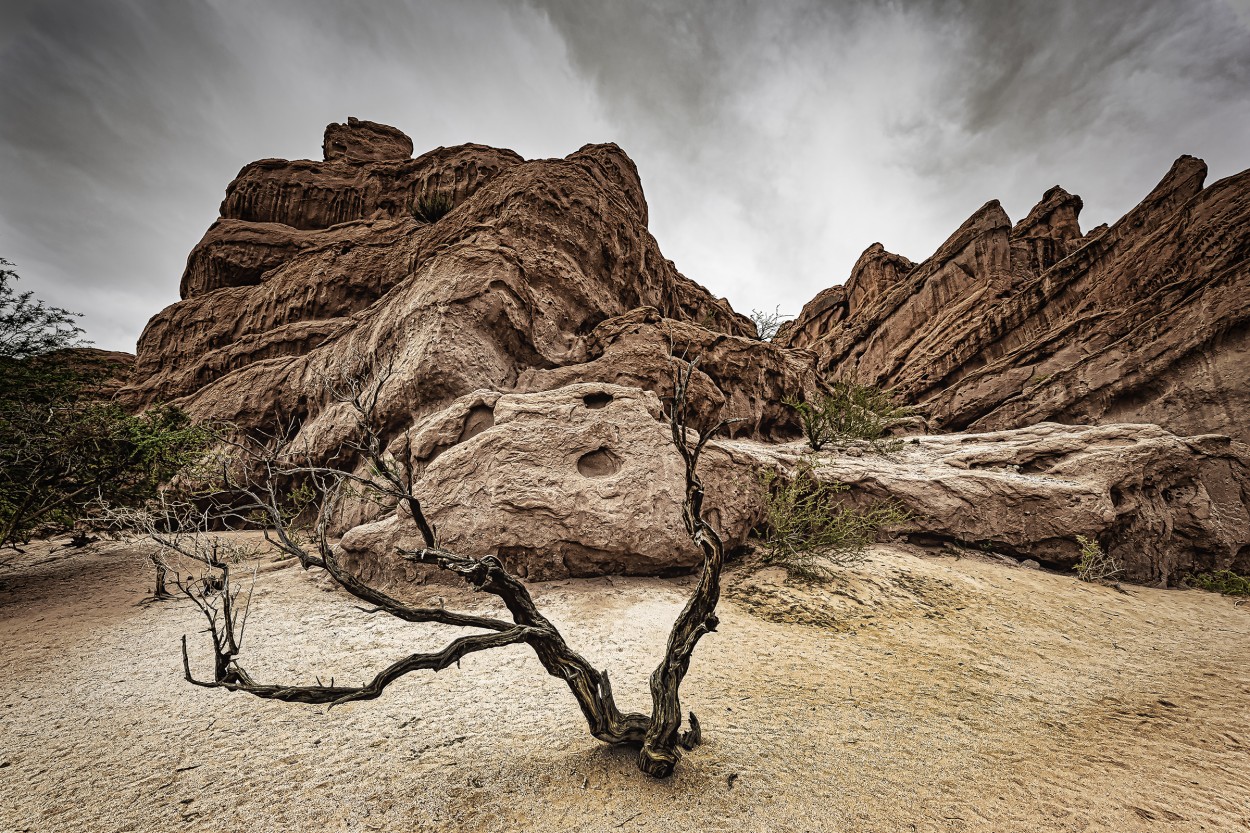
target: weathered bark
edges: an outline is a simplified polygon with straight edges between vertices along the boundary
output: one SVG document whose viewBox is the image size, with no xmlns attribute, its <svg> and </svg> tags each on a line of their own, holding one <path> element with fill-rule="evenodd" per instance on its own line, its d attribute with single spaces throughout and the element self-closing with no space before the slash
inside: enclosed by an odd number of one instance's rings
<svg viewBox="0 0 1250 833">
<path fill-rule="evenodd" d="M 679 691 L 698 640 L 706 633 L 715 631 L 719 623 L 715 613 L 720 593 L 720 577 L 724 555 L 722 540 L 702 514 L 703 486 L 697 475 L 698 458 L 711 435 L 723 427 L 724 422 L 702 432 L 692 448 L 687 443 L 684 410 L 687 388 L 695 363 L 691 361 L 678 376 L 670 421 L 674 444 L 685 461 L 686 487 L 683 515 L 685 527 L 704 555 L 702 573 L 696 589 L 675 622 L 668 641 L 665 657 L 650 677 L 653 712 L 639 757 L 639 768 L 653 777 L 666 777 L 671 774 L 680 756 L 678 744 L 689 748 L 700 740 L 701 730 L 694 712 L 690 714 L 691 730 L 679 737 L 681 718 Z"/>
</svg>

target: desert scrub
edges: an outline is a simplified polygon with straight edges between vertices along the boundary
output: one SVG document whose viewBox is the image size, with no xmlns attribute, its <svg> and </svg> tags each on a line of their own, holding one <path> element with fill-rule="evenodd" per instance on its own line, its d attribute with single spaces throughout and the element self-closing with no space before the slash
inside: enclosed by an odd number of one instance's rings
<svg viewBox="0 0 1250 833">
<path fill-rule="evenodd" d="M 1232 596 L 1250 597 L 1250 576 L 1241 575 L 1230 570 L 1222 570 L 1191 575 L 1184 580 L 1185 585 Z"/>
<path fill-rule="evenodd" d="M 1076 540 L 1080 548 L 1080 556 L 1073 568 L 1081 581 L 1090 582 L 1097 582 L 1109 579 L 1120 573 L 1123 569 L 1118 560 L 1104 551 L 1097 541 L 1082 535 L 1077 535 Z"/>
<path fill-rule="evenodd" d="M 756 327 L 758 336 L 761 341 L 773 341 L 784 321 L 792 316 L 780 313 L 778 305 L 771 313 L 765 311 L 753 309 L 749 317 Z"/>
<path fill-rule="evenodd" d="M 762 471 L 759 478 L 766 510 L 766 519 L 762 539 L 763 563 L 784 567 L 791 576 L 811 580 L 826 578 L 835 568 L 852 566 L 863 561 L 867 546 L 873 542 L 881 529 L 895 526 L 907 520 L 909 513 L 894 501 L 881 501 L 862 509 L 847 505 L 840 497 L 849 487 L 837 481 L 820 482 L 810 461 L 803 460 L 789 479 L 773 470 Z"/>
<path fill-rule="evenodd" d="M 874 450 L 884 453 L 898 450 L 902 442 L 885 440 L 886 431 L 911 413 L 911 409 L 895 403 L 895 392 L 840 379 L 833 383 L 830 393 L 809 401 L 790 396 L 783 402 L 796 411 L 809 445 L 813 451 L 819 451 L 828 445 L 841 446 L 855 440 L 869 441 Z"/>
<path fill-rule="evenodd" d="M 411 207 L 414 218 L 429 223 L 433 223 L 447 214 L 454 206 L 451 196 L 437 191 L 423 191 Z"/>
</svg>

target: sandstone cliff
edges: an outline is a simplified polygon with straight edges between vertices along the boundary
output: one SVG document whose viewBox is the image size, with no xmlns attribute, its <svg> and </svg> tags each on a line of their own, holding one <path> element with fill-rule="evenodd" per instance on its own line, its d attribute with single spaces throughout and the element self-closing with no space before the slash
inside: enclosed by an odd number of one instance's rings
<svg viewBox="0 0 1250 833">
<path fill-rule="evenodd" d="M 699 404 L 710 413 L 731 404 L 753 437 L 794 436 L 794 420 L 777 402 L 781 385 L 801 390 L 820 384 L 807 361 L 755 340 L 751 323 L 674 269 L 647 230 L 647 207 L 634 163 L 615 145 L 588 146 L 564 159 L 524 161 L 513 152 L 474 145 L 438 149 L 412 160 L 410 141 L 394 128 L 353 120 L 326 128 L 324 161 L 265 160 L 245 166 L 228 190 L 218 219 L 191 253 L 182 280 L 182 300 L 153 317 L 140 339 L 133 383 L 122 396 L 134 405 L 173 400 L 198 418 L 228 421 L 243 428 L 298 422 L 311 443 L 329 452 L 351 424 L 326 403 L 321 381 L 355 358 L 368 357 L 393 366 L 394 376 L 383 392 L 381 412 L 391 435 L 471 390 L 536 390 L 589 379 L 661 389 L 669 378 L 668 350 L 674 345 L 692 357 L 707 352 Z M 413 204 L 429 192 L 449 198 L 452 210 L 432 224 L 413 217 Z"/>
<path fill-rule="evenodd" d="M 1055 186 L 1024 219 L 1013 225 L 996 200 L 980 208 L 926 261 L 917 265 L 874 244 L 862 255 L 845 286 L 823 291 L 778 336 L 779 344 L 815 351 L 824 373 L 895 388 L 925 408 L 934 427 L 947 430 L 1017 427 L 1048 420 L 1072 423 L 1154 422 L 1181 434 L 1220 432 L 1250 442 L 1250 175 L 1249 171 L 1204 187 L 1206 164 L 1192 157 L 1181 157 L 1145 200 L 1115 224 L 1082 234 L 1078 222 L 1082 200 Z"/>
</svg>

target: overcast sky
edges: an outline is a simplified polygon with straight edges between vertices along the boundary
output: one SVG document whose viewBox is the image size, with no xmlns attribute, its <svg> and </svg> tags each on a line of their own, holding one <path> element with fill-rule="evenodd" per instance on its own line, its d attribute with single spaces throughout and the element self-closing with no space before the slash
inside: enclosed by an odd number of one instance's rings
<svg viewBox="0 0 1250 833">
<path fill-rule="evenodd" d="M 978 206 L 996 197 L 1017 220 L 1055 183 L 1084 197 L 1083 229 L 1114 220 L 1138 202 L 1182 152 L 1205 158 L 1213 180 L 1250 167 L 1250 0 L 1179 0 L 1164 2 L 866 2 L 687 0 L 459 0 L 455 2 L 78 0 L 0 1 L 0 255 L 16 264 L 23 286 L 49 302 L 83 312 L 88 335 L 100 347 L 130 350 L 148 317 L 175 300 L 186 255 L 214 218 L 225 187 L 245 163 L 263 157 L 318 158 L 324 124 L 354 116 L 396 125 L 412 137 L 417 151 L 474 141 L 513 149 L 528 158 L 563 156 L 590 142 L 616 141 L 637 161 L 651 210 L 651 230 L 680 269 L 744 312 L 757 308 L 796 313 L 817 291 L 844 280 L 859 253 L 874 241 L 918 261 L 925 258 Z"/>
</svg>

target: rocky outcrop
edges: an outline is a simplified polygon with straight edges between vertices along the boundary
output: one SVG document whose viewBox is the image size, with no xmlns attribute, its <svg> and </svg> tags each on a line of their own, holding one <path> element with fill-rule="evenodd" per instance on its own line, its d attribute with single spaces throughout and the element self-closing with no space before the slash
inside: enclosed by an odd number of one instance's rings
<svg viewBox="0 0 1250 833">
<path fill-rule="evenodd" d="M 130 378 L 135 359 L 134 354 L 118 351 L 108 351 L 91 347 L 73 347 L 62 350 L 56 356 L 64 361 L 65 368 L 81 378 L 89 380 L 85 393 L 92 398 L 105 401 L 112 400 L 127 383 Z"/>
<path fill-rule="evenodd" d="M 898 531 L 920 544 L 956 543 L 1038 561 L 1055 568 L 1068 569 L 1079 559 L 1078 534 L 1096 540 L 1124 566 L 1123 578 L 1135 582 L 1167 585 L 1187 573 L 1223 569 L 1250 571 L 1250 447 L 1223 436 L 1178 437 L 1154 425 L 1130 424 L 1078 426 L 1044 423 L 1026 428 L 985 433 L 915 437 L 892 455 L 819 454 L 818 478 L 848 484 L 852 502 L 897 500 L 912 516 Z M 782 472 L 791 471 L 803 449 L 724 441 L 717 447 L 730 453 L 740 467 L 776 466 Z"/>
<path fill-rule="evenodd" d="M 995 201 L 983 206 L 929 260 L 917 265 L 876 245 L 865 251 L 846 286 L 825 291 L 772 344 L 759 341 L 750 322 L 675 270 L 647 230 L 647 207 L 633 162 L 615 145 L 589 145 L 563 159 L 525 161 L 512 152 L 470 144 L 411 157 L 411 143 L 396 129 L 353 119 L 326 129 L 323 161 L 266 160 L 246 166 L 227 191 L 220 216 L 188 258 L 180 301 L 154 317 L 140 340 L 134 373 L 118 397 L 135 407 L 170 400 L 197 418 L 280 434 L 316 457 L 351 466 L 340 453 L 356 436 L 356 414 L 326 386 L 347 372 L 378 383 L 376 417 L 387 452 L 408 472 L 444 545 L 470 555 L 496 554 L 521 576 L 542 579 L 611 573 L 664 574 L 692 568 L 700 558 L 682 526 L 683 469 L 662 410 L 678 358 L 697 362 L 689 391 L 693 424 L 735 418 L 726 435 L 707 446 L 700 469 L 710 516 L 731 549 L 743 546 L 762 517 L 761 468 L 792 472 L 804 453 L 788 396 L 829 390 L 817 369 L 899 387 L 923 402 L 938 425 L 1030 424 L 1019 430 L 916 438 L 890 458 L 852 450 L 820 457 L 820 475 L 853 484 L 853 500 L 895 499 L 913 513 L 904 533 L 924 543 L 967 542 L 1065 567 L 1077 558 L 1077 534 L 1099 539 L 1137 581 L 1168 582 L 1189 569 L 1250 569 L 1250 449 L 1223 436 L 1180 437 L 1152 425 L 1072 427 L 1035 423 L 1045 417 L 1098 420 L 1156 414 L 1167 424 L 1221 422 L 1247 381 L 1232 374 L 1245 341 L 1245 191 L 1235 178 L 1202 191 L 1200 163 L 1184 160 L 1146 202 L 1115 226 L 1082 236 L 1077 223 L 1081 200 L 1057 188 L 1015 226 Z M 429 578 L 396 551 L 417 542 L 410 517 L 363 502 L 345 508 L 342 558 L 368 580 L 399 587 Z M 431 192 L 447 197 L 451 210 L 431 223 L 413 216 L 413 203 Z"/>
<path fill-rule="evenodd" d="M 326 161 L 344 160 L 353 161 L 389 161 L 408 160 L 413 154 L 413 145 L 411 139 L 401 131 L 390 126 L 349 117 L 347 124 L 329 124 L 325 131 L 323 141 L 323 156 Z"/>
<path fill-rule="evenodd" d="M 393 370 L 379 409 L 389 437 L 401 433 L 417 419 L 474 390 L 534 390 L 579 380 L 624 378 L 600 324 L 640 307 L 649 307 L 653 359 L 669 330 L 685 322 L 686 341 L 713 352 L 721 375 L 700 404 L 709 414 L 727 404 L 744 406 L 753 435 L 771 437 L 794 433 L 793 420 L 771 401 L 777 382 L 758 373 L 739 379 L 730 372 L 753 364 L 745 355 L 757 350 L 784 381 L 817 384 L 814 373 L 780 351 L 755 340 L 751 323 L 676 271 L 646 229 L 647 209 L 633 162 L 615 145 L 588 146 L 564 159 L 524 162 L 515 153 L 472 145 L 438 149 L 415 159 L 402 159 L 408 146 L 395 129 L 353 120 L 327 128 L 324 162 L 267 160 L 246 166 L 229 188 L 218 220 L 191 254 L 182 280 L 183 300 L 154 317 L 140 339 L 134 381 L 122 396 L 133 405 L 173 400 L 193 415 L 249 428 L 298 423 L 315 446 L 330 454 L 352 423 L 340 409 L 327 407 L 323 380 L 366 357 Z M 452 210 L 432 224 L 411 216 L 415 197 L 431 191 L 452 197 Z M 667 358 L 630 377 L 657 390 L 668 381 Z M 589 363 L 595 367 L 561 374 L 560 369 Z"/>
<path fill-rule="evenodd" d="M 1250 447 L 1220 436 L 1178 437 L 1154 425 L 1069 426 L 1047 423 L 1021 429 L 988 433 L 915 437 L 888 457 L 858 448 L 811 457 L 805 446 L 742 440 L 713 440 L 702 459 L 700 473 L 708 494 L 708 513 L 731 550 L 742 546 L 763 517 L 762 470 L 773 469 L 789 477 L 802 460 L 816 460 L 818 477 L 850 485 L 850 502 L 897 501 L 911 516 L 896 532 L 926 546 L 954 543 L 1069 569 L 1079 558 L 1078 534 L 1096 540 L 1123 565 L 1125 580 L 1165 585 L 1190 572 L 1223 569 L 1250 571 Z M 694 567 L 700 557 L 682 528 L 683 469 L 655 394 L 630 387 L 585 382 L 529 395 L 476 391 L 423 421 L 389 450 L 418 475 L 416 489 L 445 546 L 462 553 L 499 555 L 516 573 L 537 580 L 612 573 L 663 574 Z M 390 586 L 441 579 L 396 555 L 397 548 L 419 548 L 420 538 L 408 515 L 395 515 L 351 529 L 341 541 L 345 560 L 371 580 Z"/>
<path fill-rule="evenodd" d="M 1250 294 L 1250 171 L 1202 188 L 1207 168 L 1199 159 L 1183 156 L 1145 200 L 1117 223 L 1082 235 L 1078 223 L 1081 200 L 1057 187 L 1049 190 L 1028 216 L 1013 226 L 997 201 L 980 208 L 930 259 L 912 267 L 876 246 L 866 252 L 843 291 L 825 290 L 778 337 L 780 344 L 815 350 L 824 373 L 896 388 L 926 410 L 934 427 L 947 430 L 1003 428 L 1051 420 L 1076 423 L 1155 422 L 1182 434 L 1220 432 L 1250 441 Z M 885 274 L 882 260 L 897 268 Z M 879 275 L 863 282 L 859 273 Z"/>
<path fill-rule="evenodd" d="M 473 393 L 416 427 L 407 446 L 391 448 L 420 474 L 415 487 L 443 545 L 457 552 L 498 555 L 516 574 L 536 580 L 609 574 L 669 574 L 690 569 L 701 562 L 701 555 L 685 531 L 680 513 L 685 489 L 684 464 L 674 448 L 658 397 L 653 392 L 608 384 L 586 383 L 530 394 Z M 421 539 L 409 515 L 396 515 L 351 529 L 340 542 L 345 562 L 370 580 L 389 585 L 442 578 L 442 573 L 409 563 L 395 554 L 397 548 L 419 548 Z M 749 472 L 735 467 L 726 453 L 717 449 L 706 454 L 699 470 L 709 493 L 708 513 L 731 549 L 744 543 L 759 515 L 759 496 Z"/>
<path fill-rule="evenodd" d="M 585 362 L 551 369 L 532 369 L 519 377 L 517 390 L 544 390 L 579 382 L 600 381 L 654 391 L 670 391 L 674 368 L 673 356 L 698 359 L 691 383 L 692 424 L 709 425 L 724 417 L 737 420 L 725 428 L 727 435 L 778 441 L 793 439 L 800 432 L 791 409 L 782 402 L 788 396 L 802 393 L 810 396 L 825 389 L 808 356 L 753 339 L 711 331 L 697 324 L 664 319 L 655 308 L 644 307 L 602 322 L 587 336 Z"/>
</svg>

